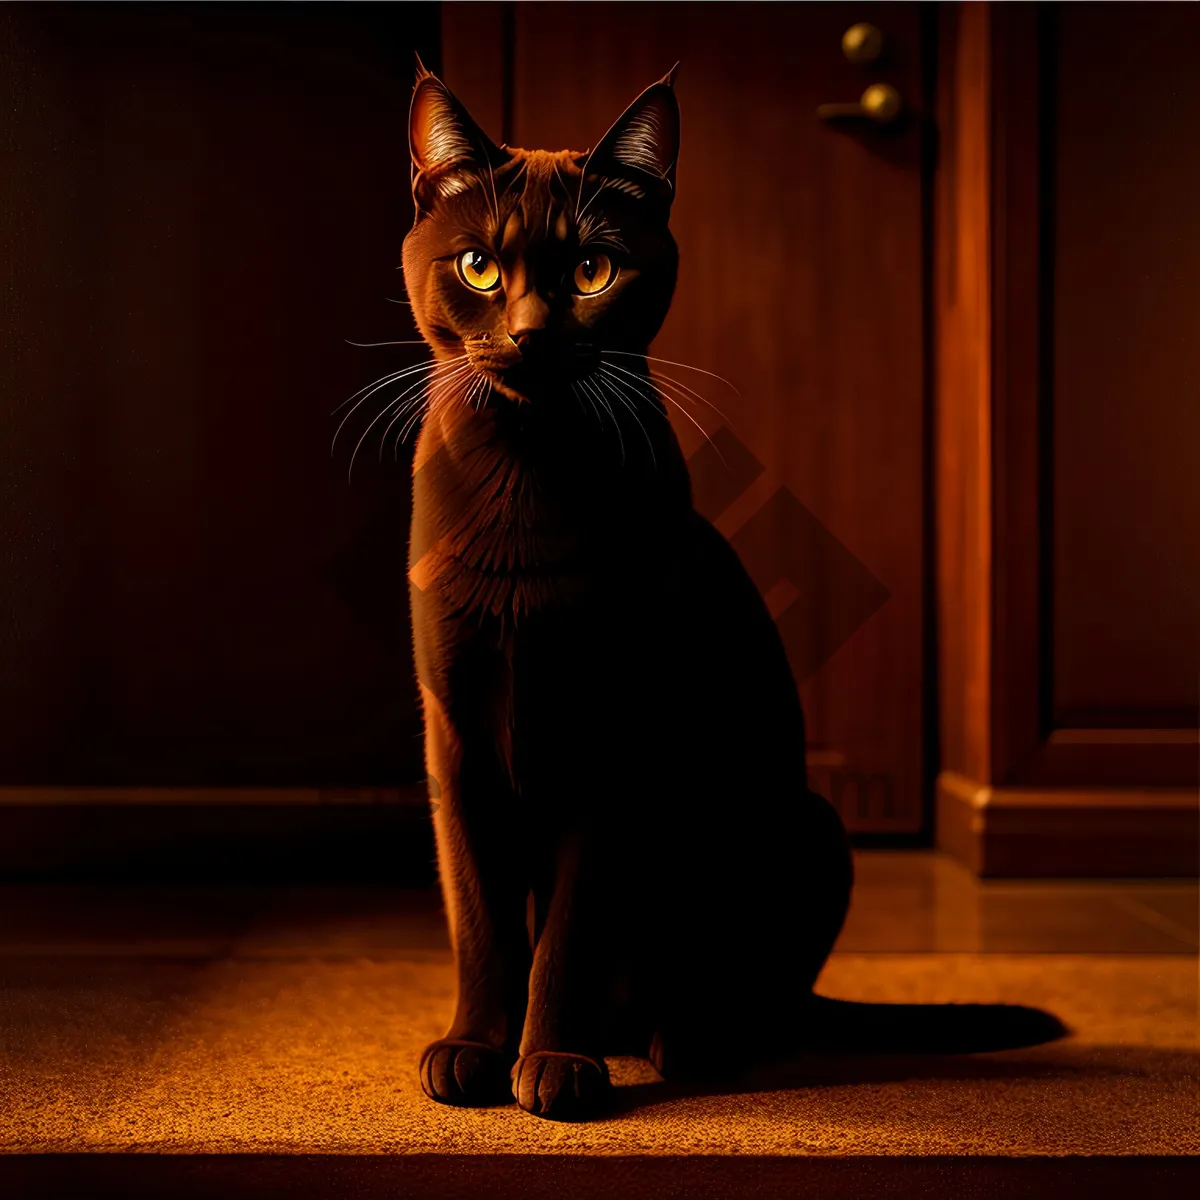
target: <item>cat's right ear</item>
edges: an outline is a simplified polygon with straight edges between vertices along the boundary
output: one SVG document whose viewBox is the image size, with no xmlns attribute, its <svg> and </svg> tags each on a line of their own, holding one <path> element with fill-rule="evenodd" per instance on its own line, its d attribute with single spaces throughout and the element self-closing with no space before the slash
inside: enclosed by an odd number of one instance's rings
<svg viewBox="0 0 1200 1200">
<path fill-rule="evenodd" d="M 430 211 L 436 201 L 466 190 L 475 183 L 481 170 L 487 170 L 501 161 L 501 152 L 472 119 L 464 107 L 439 78 L 424 68 L 418 58 L 418 71 L 409 115 L 409 141 L 413 194 L 418 216 Z"/>
<path fill-rule="evenodd" d="M 657 196 L 669 206 L 674 196 L 676 167 L 680 137 L 680 115 L 674 85 L 678 67 L 677 63 L 668 74 L 641 93 L 608 131 L 584 162 L 577 208 L 581 214 L 597 193 L 607 187 L 639 197 Z"/>
</svg>

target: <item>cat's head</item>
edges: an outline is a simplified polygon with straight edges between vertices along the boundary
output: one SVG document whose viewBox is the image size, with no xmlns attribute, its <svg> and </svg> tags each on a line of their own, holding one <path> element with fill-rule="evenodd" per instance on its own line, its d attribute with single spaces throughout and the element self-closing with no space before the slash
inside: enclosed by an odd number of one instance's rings
<svg viewBox="0 0 1200 1200">
<path fill-rule="evenodd" d="M 602 352 L 644 353 L 665 318 L 676 280 L 678 254 L 668 227 L 679 141 L 679 115 L 672 73 L 640 94 L 590 152 L 526 150 L 494 145 L 439 78 L 421 69 L 412 100 L 409 134 L 416 219 L 404 243 L 403 270 L 417 325 L 439 359 L 461 359 L 456 380 L 487 379 L 489 395 L 517 402 L 570 397 L 572 383 L 596 371 Z"/>
</svg>

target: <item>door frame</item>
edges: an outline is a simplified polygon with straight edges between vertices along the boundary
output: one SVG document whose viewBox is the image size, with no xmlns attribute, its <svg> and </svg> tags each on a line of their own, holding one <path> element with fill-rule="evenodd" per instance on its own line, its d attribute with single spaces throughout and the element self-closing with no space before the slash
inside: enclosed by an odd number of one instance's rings
<svg viewBox="0 0 1200 1200">
<path fill-rule="evenodd" d="M 936 179 L 934 256 L 936 576 L 939 705 L 942 766 L 936 785 L 937 842 L 982 875 L 1195 875 L 1200 831 L 1196 802 L 1198 737 L 1194 728 L 1056 728 L 1052 706 L 1053 299 L 1056 6 L 982 3 L 939 6 L 942 150 Z"/>
</svg>

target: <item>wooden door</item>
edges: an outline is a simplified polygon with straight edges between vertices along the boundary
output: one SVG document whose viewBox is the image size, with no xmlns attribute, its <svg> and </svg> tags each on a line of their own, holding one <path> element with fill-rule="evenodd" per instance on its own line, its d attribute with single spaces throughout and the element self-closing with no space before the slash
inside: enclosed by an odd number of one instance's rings
<svg viewBox="0 0 1200 1200">
<path fill-rule="evenodd" d="M 595 142 L 634 96 L 678 61 L 683 135 L 673 227 L 682 256 L 674 307 L 652 353 L 719 374 L 737 385 L 739 396 L 703 376 L 664 366 L 722 409 L 727 419 L 695 404 L 691 420 L 672 414 L 692 470 L 698 506 L 730 538 L 763 592 L 783 635 L 805 701 L 814 784 L 837 803 L 852 831 L 917 835 L 925 828 L 926 712 L 923 660 L 926 651 L 924 198 L 925 102 L 920 11 L 916 5 L 770 4 L 508 5 L 458 4 L 443 9 L 443 58 L 447 81 L 492 135 L 513 145 L 584 149 Z M 883 134 L 819 121 L 818 105 L 852 101 L 877 81 L 894 84 L 914 113 L 897 129 Z M 844 31 L 865 19 L 885 34 L 885 57 L 873 65 L 853 65 L 841 51 Z"/>
</svg>

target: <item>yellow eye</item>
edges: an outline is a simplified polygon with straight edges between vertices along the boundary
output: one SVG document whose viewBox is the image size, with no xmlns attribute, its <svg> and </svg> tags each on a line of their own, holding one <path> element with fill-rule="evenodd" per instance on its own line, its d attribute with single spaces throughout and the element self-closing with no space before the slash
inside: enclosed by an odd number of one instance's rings
<svg viewBox="0 0 1200 1200">
<path fill-rule="evenodd" d="M 490 291 L 496 287 L 500 279 L 500 270 L 495 260 L 480 251 L 468 250 L 459 256 L 457 263 L 460 276 L 467 285 L 475 290 Z"/>
<path fill-rule="evenodd" d="M 593 295 L 605 290 L 615 279 L 618 272 L 607 255 L 597 253 L 588 256 L 576 266 L 574 274 L 574 286 L 581 295 Z"/>
</svg>

